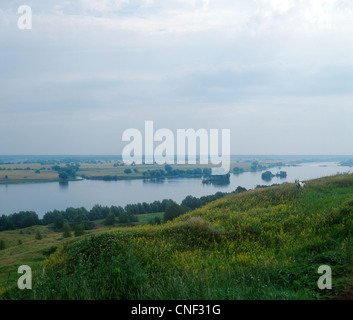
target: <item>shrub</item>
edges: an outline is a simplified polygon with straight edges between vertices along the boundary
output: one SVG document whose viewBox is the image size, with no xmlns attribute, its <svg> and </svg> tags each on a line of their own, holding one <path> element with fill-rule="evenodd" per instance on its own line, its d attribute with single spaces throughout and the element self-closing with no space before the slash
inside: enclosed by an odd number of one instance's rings
<svg viewBox="0 0 353 320">
<path fill-rule="evenodd" d="M 80 223 L 82 224 L 78 224 L 75 226 L 74 233 L 75 237 L 84 235 L 85 231 L 84 224 Z"/>
<path fill-rule="evenodd" d="M 66 238 L 71 237 L 70 226 L 67 222 L 65 224 L 64 222 L 63 229 L 63 237 Z"/>
<path fill-rule="evenodd" d="M 182 206 L 181 206 L 176 203 L 172 203 L 166 210 L 164 216 L 164 221 L 172 220 L 177 217 L 185 213 L 185 211 Z"/>
<path fill-rule="evenodd" d="M 129 222 L 129 218 L 128 214 L 124 212 L 125 213 L 120 214 L 119 219 L 118 217 L 119 223 L 125 223 Z"/>
<path fill-rule="evenodd" d="M 41 235 L 41 233 L 39 229 L 37 229 L 35 237 L 36 240 L 40 240 L 44 237 Z"/>
<path fill-rule="evenodd" d="M 189 244 L 192 245 L 198 244 L 199 245 L 205 244 L 205 242 L 213 241 L 219 239 L 222 234 L 220 230 L 215 229 L 212 225 L 200 217 L 191 217 L 176 228 L 179 233 L 183 236 L 183 240 Z"/>
<path fill-rule="evenodd" d="M 114 225 L 116 223 L 116 219 L 114 214 L 113 213 L 109 213 L 105 220 L 105 225 L 110 226 Z"/>
<path fill-rule="evenodd" d="M 55 246 L 51 246 L 51 247 L 46 250 L 45 249 L 42 253 L 44 254 L 42 255 L 49 256 L 57 250 L 57 247 Z"/>
</svg>

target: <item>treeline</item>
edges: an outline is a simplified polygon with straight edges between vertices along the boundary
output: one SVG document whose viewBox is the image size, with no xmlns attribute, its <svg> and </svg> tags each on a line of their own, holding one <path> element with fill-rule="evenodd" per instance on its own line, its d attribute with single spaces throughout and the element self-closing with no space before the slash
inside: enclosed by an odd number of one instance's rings
<svg viewBox="0 0 353 320">
<path fill-rule="evenodd" d="M 160 212 L 165 212 L 164 221 L 170 220 L 170 218 L 201 207 L 211 202 L 224 197 L 232 193 L 238 193 L 247 191 L 245 188 L 239 187 L 234 191 L 229 193 L 225 192 L 218 192 L 212 195 L 204 196 L 199 198 L 189 195 L 182 201 L 180 205 L 170 199 L 159 200 L 149 203 L 144 202 L 135 204 L 129 204 L 124 207 L 118 206 L 103 206 L 96 204 L 90 211 L 83 207 L 79 208 L 74 208 L 70 207 L 65 210 L 55 210 L 45 213 L 41 220 L 34 211 L 23 211 L 8 215 L 2 215 L 0 218 L 0 231 L 11 230 L 29 227 L 35 225 L 48 225 L 53 224 L 55 230 L 63 230 L 65 223 L 69 223 L 71 227 L 79 226 L 83 226 L 85 230 L 93 229 L 94 225 L 93 221 L 105 219 L 106 224 L 137 222 L 138 218 L 137 215 Z M 167 214 L 169 208 L 173 208 L 173 213 Z"/>
<path fill-rule="evenodd" d="M 233 192 L 228 193 L 226 192 L 218 192 L 213 195 L 203 196 L 199 198 L 188 195 L 181 203 L 181 205 L 185 207 L 188 211 L 203 207 L 204 206 L 211 202 L 224 197 L 232 193 L 238 193 L 242 192 L 247 191 L 245 188 L 239 187 Z"/>
<path fill-rule="evenodd" d="M 272 167 L 280 167 L 287 166 L 285 163 L 281 162 L 271 163 L 265 164 L 261 164 L 257 161 L 253 161 L 251 164 L 250 169 L 251 172 L 254 172 L 263 171 Z M 234 167 L 232 172 L 237 175 L 245 172 L 244 168 L 238 167 Z M 246 162 L 248 162 L 247 160 Z"/>
<path fill-rule="evenodd" d="M 25 171 L 36 170 L 38 169 L 33 169 L 29 167 L 23 168 L 19 168 L 15 167 L 17 168 L 0 168 L 0 171 Z M 50 170 L 48 167 L 48 169 L 44 167 L 43 167 L 39 169 L 42 170 Z"/>
<path fill-rule="evenodd" d="M 206 177 L 210 176 L 212 172 L 212 168 L 205 168 L 203 169 L 199 168 L 182 170 L 180 169 L 173 169 L 170 165 L 166 165 L 164 169 L 148 170 L 144 172 L 143 173 L 144 178 L 151 178 L 176 177 Z"/>
<path fill-rule="evenodd" d="M 58 231 L 65 228 L 65 224 L 69 224 L 71 228 L 75 229 L 78 225 L 84 230 L 89 230 L 93 229 L 95 225 L 93 221 L 104 219 L 108 219 L 110 215 L 114 216 L 114 220 L 115 222 L 115 217 L 118 218 L 120 223 L 134 222 L 138 221 L 137 217 L 132 215 L 128 215 L 123 208 L 112 206 L 110 207 L 106 206 L 96 205 L 89 211 L 83 207 L 81 208 L 68 208 L 65 210 L 56 210 L 49 212 L 45 214 L 42 220 L 42 224 L 45 225 L 53 224 L 54 230 Z"/>
<path fill-rule="evenodd" d="M 20 211 L 22 212 L 12 214 L 7 216 L 3 215 L 0 218 L 0 231 L 9 230 L 19 229 L 41 224 L 41 222 L 37 214 L 33 211 Z"/>
<path fill-rule="evenodd" d="M 46 213 L 43 217 L 42 224 L 47 225 L 53 223 L 56 229 L 62 229 L 64 222 L 69 222 L 79 224 L 83 223 L 86 228 L 91 226 L 90 222 L 109 218 L 108 221 L 110 220 L 112 215 L 116 218 L 119 223 L 137 222 L 138 220 L 137 215 L 158 212 L 164 212 L 174 201 L 170 199 L 165 199 L 162 201 L 156 201 L 149 203 L 128 204 L 124 208 L 120 206 L 102 206 L 97 204 L 90 210 L 83 208 L 68 208 L 64 211 L 56 210 Z"/>
<path fill-rule="evenodd" d="M 166 165 L 163 169 L 156 169 L 152 170 L 148 169 L 147 171 L 142 172 L 143 179 L 159 179 L 179 177 L 191 178 L 195 178 L 208 177 L 212 174 L 212 168 L 206 168 L 202 169 L 200 168 L 181 170 L 183 169 L 173 169 L 170 165 Z M 88 177 L 83 174 L 80 175 L 84 178 L 94 180 L 115 181 L 119 180 L 124 179 L 130 174 L 134 172 L 137 173 L 140 171 L 137 169 L 130 169 L 128 168 L 123 171 L 127 176 L 108 175 L 102 176 L 98 176 Z"/>
<path fill-rule="evenodd" d="M 285 171 L 280 171 L 279 173 L 275 174 L 274 175 L 271 171 L 267 171 L 263 173 L 262 174 L 262 179 L 266 181 L 271 181 L 273 177 L 278 177 L 282 179 L 283 179 L 287 177 L 287 172 Z"/>
</svg>

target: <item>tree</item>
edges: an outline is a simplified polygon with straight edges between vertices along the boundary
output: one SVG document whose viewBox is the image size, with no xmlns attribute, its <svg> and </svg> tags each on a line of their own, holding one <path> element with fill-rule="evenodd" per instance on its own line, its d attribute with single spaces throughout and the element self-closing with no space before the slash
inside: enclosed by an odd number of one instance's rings
<svg viewBox="0 0 353 320">
<path fill-rule="evenodd" d="M 240 193 L 245 192 L 248 190 L 246 188 L 239 186 L 238 186 L 235 191 L 235 193 Z"/>
<path fill-rule="evenodd" d="M 0 250 L 4 250 L 5 248 L 5 242 L 2 238 L 0 241 Z"/>
<path fill-rule="evenodd" d="M 128 223 L 129 221 L 129 216 L 128 214 L 124 212 L 123 214 L 120 214 L 118 220 L 119 218 L 119 223 Z"/>
<path fill-rule="evenodd" d="M 59 213 L 56 218 L 54 222 L 54 228 L 57 230 L 59 230 L 63 228 L 64 224 L 64 219 L 61 213 Z"/>
<path fill-rule="evenodd" d="M 105 225 L 110 226 L 114 225 L 116 222 L 115 216 L 112 212 L 110 213 L 109 213 L 105 220 Z"/>
<path fill-rule="evenodd" d="M 159 217 L 155 217 L 154 220 L 154 224 L 160 225 L 161 223 L 161 218 Z"/>
<path fill-rule="evenodd" d="M 63 229 L 63 237 L 66 238 L 71 237 L 70 226 L 67 222 L 65 224 L 64 222 Z"/>
<path fill-rule="evenodd" d="M 80 223 L 82 224 L 77 224 L 75 227 L 74 231 L 75 237 L 84 235 L 85 231 L 85 229 L 84 224 Z"/>
<path fill-rule="evenodd" d="M 239 167 L 234 167 L 233 170 L 234 175 L 235 174 L 239 174 L 244 172 L 244 169 Z"/>
<path fill-rule="evenodd" d="M 168 165 L 165 165 L 165 171 L 169 174 L 171 174 L 173 170 L 173 169 L 170 165 L 166 164 Z"/>
<path fill-rule="evenodd" d="M 262 174 L 262 179 L 266 181 L 271 181 L 271 179 L 276 175 L 272 174 L 272 172 L 268 171 L 267 171 L 263 173 Z"/>
<path fill-rule="evenodd" d="M 124 172 L 125 174 L 129 174 L 133 172 L 132 171 L 131 169 L 125 169 Z"/>
<path fill-rule="evenodd" d="M 194 197 L 190 195 L 183 200 L 181 204 L 186 207 L 192 210 L 197 209 L 195 208 L 200 208 L 202 205 L 201 200 L 198 198 Z"/>
<path fill-rule="evenodd" d="M 133 215 L 129 215 L 129 222 L 138 222 L 138 218 L 137 215 L 131 214 Z"/>
<path fill-rule="evenodd" d="M 179 216 L 184 213 L 184 208 L 176 203 L 172 203 L 166 210 L 164 216 L 164 221 L 172 220 L 173 219 Z"/>
<path fill-rule="evenodd" d="M 113 206 L 110 207 L 110 212 L 114 214 L 116 216 L 114 217 L 119 217 L 120 215 L 120 214 L 124 213 L 124 209 L 120 206 L 119 207 Z"/>
<path fill-rule="evenodd" d="M 37 240 L 41 240 L 43 237 L 41 234 L 39 229 L 37 229 L 36 232 L 35 239 Z"/>
<path fill-rule="evenodd" d="M 66 180 L 70 177 L 69 176 L 66 172 L 62 171 L 63 172 L 59 172 L 59 179 Z"/>
</svg>

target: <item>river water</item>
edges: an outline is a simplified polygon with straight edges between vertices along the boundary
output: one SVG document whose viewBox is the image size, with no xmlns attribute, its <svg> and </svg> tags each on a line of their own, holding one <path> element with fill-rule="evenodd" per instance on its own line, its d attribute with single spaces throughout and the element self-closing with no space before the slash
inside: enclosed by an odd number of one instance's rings
<svg viewBox="0 0 353 320">
<path fill-rule="evenodd" d="M 89 210 L 96 204 L 111 206 L 111 205 L 124 206 L 131 203 L 146 202 L 152 202 L 156 200 L 173 199 L 179 203 L 188 195 L 199 197 L 216 193 L 217 191 L 228 192 L 233 191 L 239 186 L 252 189 L 259 185 L 270 185 L 276 183 L 293 182 L 297 179 L 308 180 L 340 173 L 353 172 L 353 168 L 340 166 L 333 162 L 322 162 L 318 163 L 306 163 L 296 166 L 269 169 L 274 175 L 281 170 L 287 172 L 287 178 L 283 179 L 275 177 L 269 182 L 262 180 L 261 176 L 262 172 L 248 172 L 238 175 L 231 174 L 229 185 L 224 186 L 208 185 L 202 184 L 201 179 L 192 179 L 180 178 L 168 179 L 157 182 L 138 180 L 106 181 L 89 180 L 75 181 L 64 184 L 56 182 L 0 185 L 0 215 L 29 210 L 34 211 L 41 217 L 47 212 L 56 209 L 63 210 L 69 207 L 84 207 Z"/>
</svg>

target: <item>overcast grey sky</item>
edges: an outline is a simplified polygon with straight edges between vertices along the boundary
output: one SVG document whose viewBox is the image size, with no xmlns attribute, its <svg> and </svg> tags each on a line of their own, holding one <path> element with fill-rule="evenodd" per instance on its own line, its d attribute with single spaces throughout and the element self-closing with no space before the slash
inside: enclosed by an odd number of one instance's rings
<svg viewBox="0 0 353 320">
<path fill-rule="evenodd" d="M 74 1 L 44 0 L 1 0 L 0 8 L 0 154 L 120 154 L 126 144 L 121 141 L 122 132 L 129 128 L 143 129 L 145 120 L 153 120 L 156 128 L 231 129 L 231 154 L 353 154 L 353 1 L 343 0 L 81 0 Z M 32 7 L 33 30 L 18 30 L 18 7 L 24 3 Z"/>
</svg>

